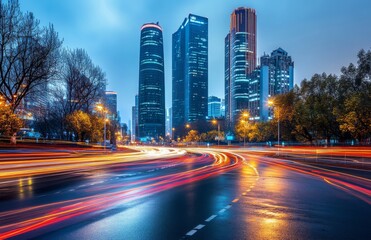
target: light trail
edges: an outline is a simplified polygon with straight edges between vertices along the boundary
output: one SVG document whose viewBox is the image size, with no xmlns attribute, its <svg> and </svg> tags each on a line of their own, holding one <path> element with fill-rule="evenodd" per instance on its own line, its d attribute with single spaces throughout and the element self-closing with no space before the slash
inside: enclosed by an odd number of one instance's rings
<svg viewBox="0 0 371 240">
<path fill-rule="evenodd" d="M 370 204 L 371 204 L 371 180 L 369 179 L 349 174 L 327 169 L 316 166 L 307 165 L 300 163 L 280 159 L 272 158 L 250 154 L 245 152 L 245 156 L 257 159 L 259 161 L 267 164 L 281 167 L 297 172 L 307 175 L 310 175 L 322 179 L 326 179 L 325 183 L 326 182 L 343 190 L 346 189 L 346 192 Z"/>
<path fill-rule="evenodd" d="M 196 162 L 199 166 L 195 168 L 180 172 L 138 180 L 131 182 L 111 184 L 106 186 L 100 186 L 89 188 L 88 192 L 91 196 L 57 202 L 14 210 L 12 210 L 0 213 L 0 239 L 4 239 L 21 235 L 39 229 L 43 229 L 48 226 L 78 217 L 86 217 L 97 212 L 107 210 L 138 199 L 170 189 L 218 175 L 242 166 L 243 161 L 243 157 L 226 152 L 222 152 L 205 149 L 187 149 L 189 153 L 201 154 L 197 157 L 184 157 L 185 151 L 181 150 L 150 148 L 137 148 L 142 154 L 134 154 L 136 158 L 140 157 L 160 159 L 167 157 L 179 157 L 175 161 L 184 165 Z M 140 161 L 128 164 L 140 165 Z M 111 157 L 111 162 L 118 159 L 115 157 Z M 91 160 L 84 164 L 90 166 Z M 43 172 L 51 172 L 46 168 L 48 170 Z"/>
</svg>

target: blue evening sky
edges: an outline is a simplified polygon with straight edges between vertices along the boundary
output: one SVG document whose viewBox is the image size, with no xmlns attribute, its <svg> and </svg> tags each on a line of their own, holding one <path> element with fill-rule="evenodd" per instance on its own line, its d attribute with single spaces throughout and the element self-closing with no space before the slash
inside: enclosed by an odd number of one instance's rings
<svg viewBox="0 0 371 240">
<path fill-rule="evenodd" d="M 257 12 L 258 42 L 258 58 L 265 52 L 269 53 L 280 46 L 291 55 L 295 63 L 295 83 L 299 83 L 303 78 L 310 78 L 313 74 L 322 72 L 339 74 L 340 67 L 356 61 L 356 53 L 362 48 L 371 49 L 371 0 L 205 0 L 46 0 L 20 0 L 21 10 L 33 12 L 44 26 L 51 22 L 64 40 L 64 46 L 70 48 L 85 48 L 95 64 L 99 65 L 106 73 L 109 85 L 106 89 L 118 92 L 118 106 L 123 122 L 127 122 L 131 117 L 131 107 L 134 103 L 134 97 L 138 89 L 139 47 L 140 28 L 142 24 L 149 22 L 159 22 L 163 29 L 165 58 L 166 104 L 167 108 L 171 106 L 171 36 L 178 28 L 186 16 L 190 13 L 208 17 L 209 21 L 209 94 L 224 98 L 224 38 L 228 32 L 231 12 L 236 8 L 241 6 L 255 8 Z"/>
</svg>

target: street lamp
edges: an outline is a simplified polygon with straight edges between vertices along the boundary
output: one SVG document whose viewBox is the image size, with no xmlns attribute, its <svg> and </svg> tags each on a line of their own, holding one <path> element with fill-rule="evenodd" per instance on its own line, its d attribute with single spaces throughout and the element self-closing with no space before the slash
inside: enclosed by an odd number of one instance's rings
<svg viewBox="0 0 371 240">
<path fill-rule="evenodd" d="M 218 128 L 218 145 L 219 147 L 220 135 L 220 125 L 219 121 L 218 121 L 215 119 L 213 119 L 212 122 L 213 124 L 217 124 Z"/>
<path fill-rule="evenodd" d="M 104 118 L 104 142 L 103 147 L 104 145 L 104 152 L 106 149 L 106 124 L 108 121 L 107 116 L 107 112 L 101 103 L 98 103 L 98 105 L 96 107 L 102 114 Z"/>
<path fill-rule="evenodd" d="M 241 121 L 241 123 L 244 123 L 244 148 L 246 145 L 246 137 L 247 125 L 249 117 L 249 113 L 245 111 L 245 112 L 242 113 L 242 117 L 243 117 Z"/>
<path fill-rule="evenodd" d="M 174 134 L 175 128 L 172 128 L 172 139 L 174 139 Z"/>
<path fill-rule="evenodd" d="M 277 133 L 277 144 L 279 147 L 280 143 L 280 115 L 279 110 L 278 108 L 277 115 L 277 130 L 278 128 Z M 269 99 L 268 102 L 268 106 L 272 106 L 270 107 L 275 108 L 275 104 L 273 100 L 271 99 Z"/>
</svg>

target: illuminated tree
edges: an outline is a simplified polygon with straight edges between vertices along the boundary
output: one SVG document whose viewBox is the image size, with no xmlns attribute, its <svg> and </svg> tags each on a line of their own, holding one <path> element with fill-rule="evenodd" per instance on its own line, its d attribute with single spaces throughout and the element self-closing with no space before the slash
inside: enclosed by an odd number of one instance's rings
<svg viewBox="0 0 371 240">
<path fill-rule="evenodd" d="M 21 119 L 18 118 L 16 114 L 14 114 L 8 104 L 7 106 L 4 101 L 0 101 L 0 135 L 3 136 L 11 136 L 15 133 L 21 128 L 23 123 Z"/>
</svg>

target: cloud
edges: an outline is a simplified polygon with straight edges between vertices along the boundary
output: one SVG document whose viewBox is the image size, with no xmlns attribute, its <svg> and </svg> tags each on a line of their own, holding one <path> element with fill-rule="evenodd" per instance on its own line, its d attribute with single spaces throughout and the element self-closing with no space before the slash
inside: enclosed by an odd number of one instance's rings
<svg viewBox="0 0 371 240">
<path fill-rule="evenodd" d="M 82 21 L 81 27 L 88 28 L 93 31 L 112 30 L 122 29 L 127 21 L 125 20 L 125 16 L 120 11 L 120 5 L 119 1 L 113 0 L 95 0 L 93 5 L 90 0 L 86 0 L 84 3 L 85 9 L 81 15 L 81 16 L 85 18 L 85 21 Z"/>
</svg>

